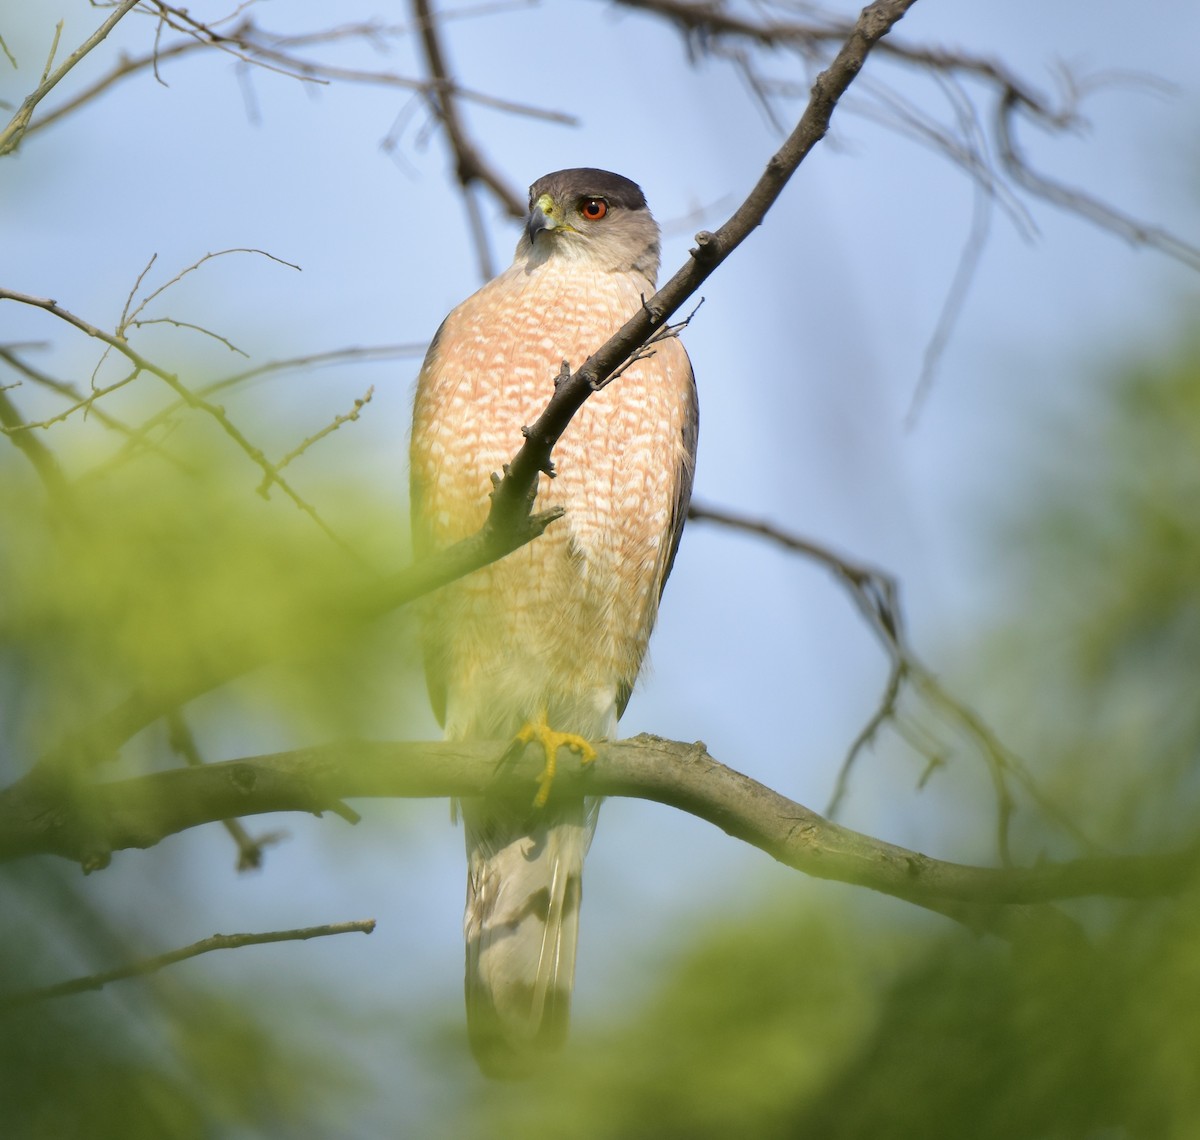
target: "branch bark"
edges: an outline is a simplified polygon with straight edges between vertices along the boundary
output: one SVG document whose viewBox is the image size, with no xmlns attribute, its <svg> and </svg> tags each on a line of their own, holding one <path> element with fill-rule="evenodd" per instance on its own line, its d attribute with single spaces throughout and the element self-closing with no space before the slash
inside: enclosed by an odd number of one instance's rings
<svg viewBox="0 0 1200 1140">
<path fill-rule="evenodd" d="M 599 758 L 585 768 L 567 765 L 557 775 L 551 796 L 581 794 L 643 798 L 691 813 L 807 875 L 867 887 L 976 926 L 994 927 L 996 907 L 1025 906 L 1081 896 L 1154 897 L 1176 892 L 1192 883 L 1200 866 L 1200 849 L 1194 846 L 1162 854 L 1098 857 L 1019 868 L 980 867 L 939 860 L 848 829 L 715 760 L 703 743 L 682 743 L 646 735 L 598 746 Z M 22 782 L 0 792 L 0 861 L 50 853 L 80 862 L 87 871 L 105 866 L 113 850 L 152 847 L 166 837 L 206 823 L 268 812 L 339 810 L 342 798 L 500 795 L 531 800 L 543 760 L 535 749 L 498 767 L 507 742 L 385 743 L 351 741 L 76 787 L 73 795 L 51 785 Z"/>
</svg>

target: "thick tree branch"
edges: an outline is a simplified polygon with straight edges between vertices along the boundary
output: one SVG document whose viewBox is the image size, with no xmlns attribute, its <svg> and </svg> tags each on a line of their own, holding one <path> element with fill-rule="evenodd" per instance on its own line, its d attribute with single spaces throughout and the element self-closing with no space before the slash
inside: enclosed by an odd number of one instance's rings
<svg viewBox="0 0 1200 1140">
<path fill-rule="evenodd" d="M 1081 896 L 1156 897 L 1191 885 L 1200 866 L 1200 851 L 1195 846 L 1167 854 L 1091 858 L 1019 869 L 976 867 L 936 859 L 847 829 L 716 761 L 703 746 L 641 736 L 599 746 L 599 759 L 585 768 L 565 765 L 556 778 L 552 795 L 589 794 L 644 798 L 691 813 L 807 875 L 863 886 L 970 923 L 992 926 L 986 911 L 1001 905 L 1028 905 Z M 531 799 L 542 764 L 535 750 L 497 767 L 507 745 L 499 742 L 409 743 L 345 742 L 89 785 L 68 796 L 59 788 L 21 783 L 0 792 L 0 861 L 53 853 L 94 869 L 106 864 L 112 850 L 151 847 L 168 836 L 205 823 L 268 812 L 297 811 L 321 814 L 345 798 L 504 795 Z"/>
<path fill-rule="evenodd" d="M 286 833 L 277 831 L 267 833 L 257 838 L 251 837 L 238 819 L 226 819 L 221 822 L 233 841 L 238 852 L 236 868 L 239 872 L 262 867 L 264 848 L 285 838 Z M 191 729 L 180 710 L 172 709 L 165 718 L 168 732 L 168 743 L 173 752 L 191 766 L 200 768 L 205 762 L 200 753 Z"/>
</svg>

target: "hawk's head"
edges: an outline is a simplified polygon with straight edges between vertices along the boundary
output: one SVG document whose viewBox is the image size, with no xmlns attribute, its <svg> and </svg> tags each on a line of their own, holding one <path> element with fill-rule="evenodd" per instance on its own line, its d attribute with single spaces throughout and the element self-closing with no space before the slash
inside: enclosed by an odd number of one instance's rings
<svg viewBox="0 0 1200 1140">
<path fill-rule="evenodd" d="M 600 262 L 603 270 L 640 273 L 653 286 L 656 281 L 660 257 L 659 230 L 647 206 L 645 197 L 638 184 L 618 174 L 594 168 L 572 168 L 545 175 L 530 186 L 529 209 L 524 232 L 517 247 L 517 261 L 540 264 L 549 258 L 562 256 Z"/>
</svg>

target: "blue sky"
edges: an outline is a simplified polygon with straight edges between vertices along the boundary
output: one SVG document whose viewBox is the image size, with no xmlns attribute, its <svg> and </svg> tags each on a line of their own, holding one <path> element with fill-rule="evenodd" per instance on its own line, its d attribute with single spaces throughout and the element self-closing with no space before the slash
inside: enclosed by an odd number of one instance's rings
<svg viewBox="0 0 1200 1140">
<path fill-rule="evenodd" d="M 950 686 L 987 710 L 969 669 L 971 631 L 1003 619 L 988 522 L 1027 487 L 1022 474 L 1045 458 L 1046 426 L 1055 415 L 1088 416 L 1088 374 L 1170 330 L 1197 293 L 1193 273 L 1034 201 L 1030 239 L 997 213 L 964 309 L 914 427 L 905 422 L 921 363 L 972 223 L 973 186 L 949 161 L 847 108 L 764 224 L 704 288 L 705 303 L 685 336 L 700 384 L 702 420 L 696 499 L 769 519 L 899 575 L 916 643 Z M 462 205 L 448 179 L 448 151 L 408 92 L 361 85 L 308 86 L 205 52 L 126 81 L 88 109 L 26 141 L 0 185 L 0 285 L 53 298 L 96 324 L 110 327 L 151 254 L 157 284 L 211 250 L 254 246 L 302 267 L 301 273 L 252 257 L 220 258 L 176 288 L 160 312 L 212 327 L 258 360 L 361 344 L 425 343 L 448 309 L 481 283 Z M 572 164 L 611 167 L 639 181 L 665 230 L 664 273 L 681 264 L 695 228 L 718 224 L 752 184 L 780 137 L 727 61 L 689 58 L 673 28 L 601 3 L 545 3 L 450 23 L 447 52 L 465 87 L 579 116 L 574 129 L 468 105 L 468 128 L 515 187 Z M 346 987 L 347 1001 L 411 1011 L 459 1001 L 462 854 L 444 804 L 368 804 L 363 826 L 287 819 L 293 839 L 256 875 L 231 878 L 226 838 L 214 828 L 118 860 L 87 889 L 145 935 L 146 953 L 229 929 L 258 929 L 375 916 L 381 927 L 372 938 L 257 951 L 187 968 L 244 980 L 257 964 Z M 750 539 L 697 525 L 689 529 L 665 600 L 648 670 L 621 728 L 707 742 L 716 757 L 819 809 L 828 798 L 842 753 L 876 703 L 887 665 L 847 600 L 821 570 Z M 1022 142 L 1044 170 L 1200 243 L 1196 166 L 1200 8 L 1185 4 L 921 2 L 896 33 L 906 40 L 1000 58 L 1032 85 L 1051 91 L 1064 63 L 1084 74 L 1148 72 L 1175 85 L 1169 94 L 1127 82 L 1103 88 L 1084 104 L 1089 129 L 1054 138 L 1023 127 Z M 580 1016 L 606 1005 L 612 981 L 641 961 L 646 974 L 688 921 L 766 893 L 841 890 L 802 881 L 701 823 L 642 802 L 607 803 L 590 860 L 579 972 Z M 256 389 L 283 443 L 307 436 L 374 384 L 377 394 L 360 422 L 329 439 L 307 471 L 382 487 L 395 498 L 397 559 L 406 537 L 406 432 L 417 359 L 293 375 Z M 851 825 L 945 857 L 986 858 L 987 790 L 970 775 L 917 796 L 921 760 L 891 748 L 864 758 L 844 818 Z M 0 64 L 0 97 L 16 103 L 37 77 L 57 18 L 70 49 L 99 22 L 97 10 L 65 0 L 27 7 L 0 26 L 20 70 Z M 0 304 L 0 341 L 46 341 L 41 364 L 90 372 L 96 349 L 40 314 Z M 153 43 L 153 21 L 132 15 L 64 84 L 64 96 L 107 68 L 120 50 L 141 54 Z M 151 329 L 143 343 L 156 360 L 186 359 L 216 373 L 239 366 L 218 346 Z M 867 73 L 945 118 L 945 97 L 920 74 L 871 60 Z M 326 27 L 328 5 L 298 2 L 253 9 L 261 25 L 290 32 Z M 386 57 L 348 46 L 321 54 L 352 65 L 419 74 L 410 42 L 395 41 Z M 185 885 L 190 906 L 168 931 L 141 904 Z M 484 210 L 497 263 L 506 263 L 517 231 L 489 202 Z M 341 3 L 336 20 L 405 18 L 405 9 Z M 802 84 L 796 60 L 782 55 L 764 69 Z M 230 731 L 225 756 L 271 745 Z M 966 793 L 972 806 L 947 823 L 947 806 Z M 800 106 L 783 100 L 776 107 L 786 122 Z M 432 717 L 407 729 L 433 737 Z M 399 127 L 393 154 L 379 144 Z"/>
</svg>

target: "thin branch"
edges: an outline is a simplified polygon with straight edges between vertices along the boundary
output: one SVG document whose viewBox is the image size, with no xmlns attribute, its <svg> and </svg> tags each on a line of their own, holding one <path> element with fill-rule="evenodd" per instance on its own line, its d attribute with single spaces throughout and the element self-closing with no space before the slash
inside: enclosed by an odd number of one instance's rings
<svg viewBox="0 0 1200 1140">
<path fill-rule="evenodd" d="M 960 254 L 959 261 L 933 331 L 926 346 L 921 367 L 905 418 L 905 426 L 910 429 L 914 427 L 925 399 L 932 387 L 937 370 L 965 304 L 967 295 L 977 273 L 990 229 L 991 201 L 984 189 L 976 184 L 970 228 Z"/>
<path fill-rule="evenodd" d="M 71 410 L 79 407 L 96 397 L 84 398 L 74 384 L 53 377 L 32 366 L 18 356 L 14 345 L 0 347 L 0 358 L 16 372 L 50 391 L 71 401 Z M 160 457 L 173 464 L 180 465 L 180 461 L 151 441 L 138 439 L 138 431 L 110 414 L 101 407 L 92 405 L 89 414 L 104 426 L 128 437 L 130 443 L 139 442 Z M 48 420 L 36 425 L 18 418 L 11 426 L 6 422 L 0 425 L 0 431 L 15 438 L 18 434 L 29 434 L 29 428 L 48 426 Z"/>
<path fill-rule="evenodd" d="M 932 756 L 933 742 L 918 739 L 916 729 L 899 718 L 899 703 L 906 687 L 917 693 L 941 718 L 957 727 L 970 739 L 984 762 L 995 789 L 997 809 L 996 834 L 998 852 L 1003 863 L 1010 864 L 1009 833 L 1015 802 L 1008 785 L 1009 777 L 1015 780 L 1046 815 L 1090 852 L 1100 848 L 1065 811 L 1041 790 L 1024 761 L 1003 744 L 979 715 L 952 695 L 921 661 L 910 644 L 895 578 L 881 569 L 852 561 L 826 548 L 767 522 L 692 502 L 688 518 L 712 522 L 755 535 L 821 563 L 844 586 L 889 658 L 889 674 L 877 709 L 856 736 L 842 762 L 826 814 L 835 817 L 848 791 L 850 774 L 863 751 L 873 743 L 881 729 L 890 723 L 921 755 Z M 921 782 L 944 761 L 935 755 Z"/>
<path fill-rule="evenodd" d="M 37 421 L 23 421 L 11 427 L 3 427 L 4 434 L 12 436 L 31 433 L 35 430 L 45 430 L 81 411 L 89 413 L 95 404 L 106 396 L 125 387 L 136 380 L 142 372 L 135 367 L 112 383 L 101 387 L 93 387 L 88 396 L 82 396 L 74 386 L 61 382 L 55 385 L 54 389 L 65 395 L 70 394 L 74 400 L 67 408 L 60 412 Z"/>
<path fill-rule="evenodd" d="M 210 30 L 210 37 L 197 36 L 193 30 L 184 40 L 168 45 L 156 45 L 154 50 L 141 56 L 122 58 L 111 71 L 70 99 L 35 120 L 24 133 L 31 134 L 67 116 L 120 81 L 147 69 L 156 71 L 162 62 L 195 52 L 211 50 L 218 41 L 236 46 L 242 53 L 237 58 L 249 68 L 262 64 L 265 68 L 297 80 L 322 83 L 349 82 L 421 92 L 427 90 L 428 83 L 395 73 L 331 66 L 293 54 L 286 49 L 359 39 L 369 43 L 407 31 L 373 23 L 349 24 L 314 33 L 288 36 L 269 33 L 248 19 L 231 30 L 220 33 Z M 571 126 L 579 124 L 576 118 L 560 111 L 514 102 L 456 86 L 453 92 L 458 98 L 505 113 Z"/>
<path fill-rule="evenodd" d="M 17 148 L 27 130 L 35 107 L 70 71 L 86 55 L 103 41 L 112 29 L 141 0 L 122 0 L 98 29 L 74 51 L 53 74 L 45 74 L 37 88 L 25 98 L 8 124 L 0 133 L 0 156 L 4 156 Z M 55 41 L 57 46 L 58 34 L 56 30 Z"/>
<path fill-rule="evenodd" d="M 185 321 L 169 317 L 158 317 L 133 320 L 126 326 L 126 331 L 130 328 L 137 329 L 158 324 L 164 324 L 179 329 L 191 330 L 218 342 L 234 354 L 244 357 L 249 359 L 249 354 L 235 345 L 226 337 L 197 323 Z"/>
<path fill-rule="evenodd" d="M 274 465 L 276 471 L 282 470 L 302 455 L 314 445 L 346 424 L 356 422 L 360 417 L 362 409 L 373 399 L 374 387 L 370 386 L 362 397 L 355 398 L 351 411 L 338 415 L 328 424 L 301 442 Z"/>
<path fill-rule="evenodd" d="M 185 947 L 107 971 L 78 978 L 36 989 L 0 996 L 0 1013 L 42 1001 L 100 989 L 112 982 L 150 974 L 177 963 L 213 951 L 290 941 L 297 941 L 355 932 L 370 934 L 375 930 L 375 919 L 349 922 L 262 933 L 216 934 Z"/>
<path fill-rule="evenodd" d="M 459 112 L 453 83 L 440 39 L 437 21 L 429 0 L 412 0 L 412 9 L 419 31 L 426 66 L 431 80 L 427 95 L 428 102 L 441 124 L 455 158 L 455 176 L 461 188 L 477 250 L 482 278 L 489 279 L 494 275 L 491 255 L 474 193 L 474 184 L 479 183 L 489 188 L 513 218 L 521 218 L 527 210 L 523 196 L 517 193 L 483 156 L 477 144 L 469 138 Z"/>
<path fill-rule="evenodd" d="M 942 149 L 992 194 L 1023 231 L 1028 226 L 1018 218 L 1024 211 L 1011 188 L 1002 185 L 1002 175 L 1034 197 L 1076 215 L 1131 244 L 1148 246 L 1194 269 L 1200 269 L 1200 247 L 1123 212 L 1084 191 L 1040 174 L 1026 160 L 1012 136 L 1016 117 L 1023 114 L 1045 128 L 1060 132 L 1080 126 L 1079 101 L 1103 85 L 1135 83 L 1162 88 L 1155 78 L 1112 72 L 1078 79 L 1065 70 L 1057 103 L 996 59 L 968 52 L 928 47 L 890 37 L 879 45 L 879 51 L 894 61 L 944 79 L 967 78 L 988 91 L 995 107 L 993 133 L 998 163 L 990 163 L 988 153 L 965 136 L 956 139 L 930 118 L 903 110 L 903 101 L 894 91 L 882 96 L 876 87 L 872 93 L 893 117 L 886 122 Z M 844 39 L 849 26 L 841 19 L 783 20 L 755 19 L 706 0 L 616 0 L 620 6 L 658 15 L 682 29 L 691 52 L 698 43 L 706 52 L 724 44 L 724 54 L 743 75 L 748 65 L 733 45 L 743 41 L 763 50 L 786 50 L 810 62 Z M 761 102 L 767 84 L 756 76 L 752 91 Z M 879 113 L 856 105 L 856 111 L 879 119 Z"/>
<path fill-rule="evenodd" d="M 46 311 L 117 351 L 134 365 L 134 371 L 117 383 L 95 393 L 80 405 L 88 405 L 100 396 L 135 379 L 140 373 L 147 372 L 162 380 L 187 405 L 210 416 L 247 457 L 263 471 L 265 487 L 276 486 L 332 540 L 352 557 L 357 558 L 355 552 L 324 521 L 313 506 L 296 491 L 267 459 L 262 450 L 252 443 L 232 421 L 222 407 L 207 400 L 189 388 L 174 374 L 146 359 L 121 337 L 107 333 L 60 306 L 52 299 L 36 297 L 0 288 L 0 300 L 10 300 Z M 55 419 L 62 419 L 74 409 L 70 409 Z"/>
<path fill-rule="evenodd" d="M 27 458 L 45 487 L 52 501 L 61 507 L 66 501 L 69 494 L 67 483 L 55 456 L 42 441 L 30 433 L 18 430 L 25 424 L 5 390 L 0 390 L 0 426 L 16 446 Z M 0 358 L 7 358 L 6 354 L 0 351 Z"/>
<path fill-rule="evenodd" d="M 440 39 L 437 20 L 428 0 L 413 0 L 413 11 L 420 35 L 425 61 L 431 78 L 430 92 L 435 98 L 434 108 L 443 125 L 454 152 L 456 164 L 456 176 L 465 191 L 475 180 L 485 183 L 505 206 L 511 217 L 521 218 L 527 210 L 524 198 L 501 177 L 482 156 L 478 148 L 468 136 L 458 110 L 458 89 L 450 73 Z"/>
<path fill-rule="evenodd" d="M 693 502 L 689 508 L 689 519 L 714 523 L 760 537 L 821 564 L 846 589 L 855 605 L 883 648 L 889 660 L 889 674 L 877 708 L 852 742 L 841 764 L 826 814 L 835 817 L 848 790 L 849 776 L 861 754 L 873 743 L 883 726 L 895 722 L 899 699 L 915 662 L 908 645 L 898 595 L 898 584 L 893 576 L 878 568 L 855 562 L 818 544 L 763 520 Z"/>
<path fill-rule="evenodd" d="M 1147 224 L 1121 211 L 1084 191 L 1040 174 L 1027 163 L 1015 139 L 1014 124 L 1019 111 L 1028 109 L 1014 92 L 1006 92 L 997 110 L 996 125 L 1002 164 L 1014 181 L 1039 198 L 1061 209 L 1079 216 L 1135 246 L 1148 246 L 1195 270 L 1200 270 L 1200 247 L 1183 240 L 1162 227 Z"/>
<path fill-rule="evenodd" d="M 210 382 L 196 389 L 199 395 L 207 397 L 276 373 L 348 363 L 366 363 L 424 356 L 428 346 L 422 343 L 343 348 L 265 362 Z M 95 475 L 110 467 L 119 465 L 136 449 L 143 446 L 156 447 L 149 439 L 149 433 L 168 422 L 188 405 L 184 400 L 178 400 L 159 410 L 136 427 L 123 429 L 130 438 L 111 459 L 94 470 Z M 4 351 L 0 348 L 0 358 L 4 358 Z"/>
<path fill-rule="evenodd" d="M 152 302 L 184 278 L 203 267 L 209 261 L 232 254 L 253 254 L 300 272 L 300 266 L 261 249 L 248 247 L 233 247 L 207 253 L 181 270 L 163 284 L 149 293 L 130 312 L 129 305 L 156 258 L 156 253 L 139 276 L 127 302 L 117 329 L 117 335 L 122 337 L 129 326 L 136 323 L 136 319 L 146 308 Z"/>
</svg>

